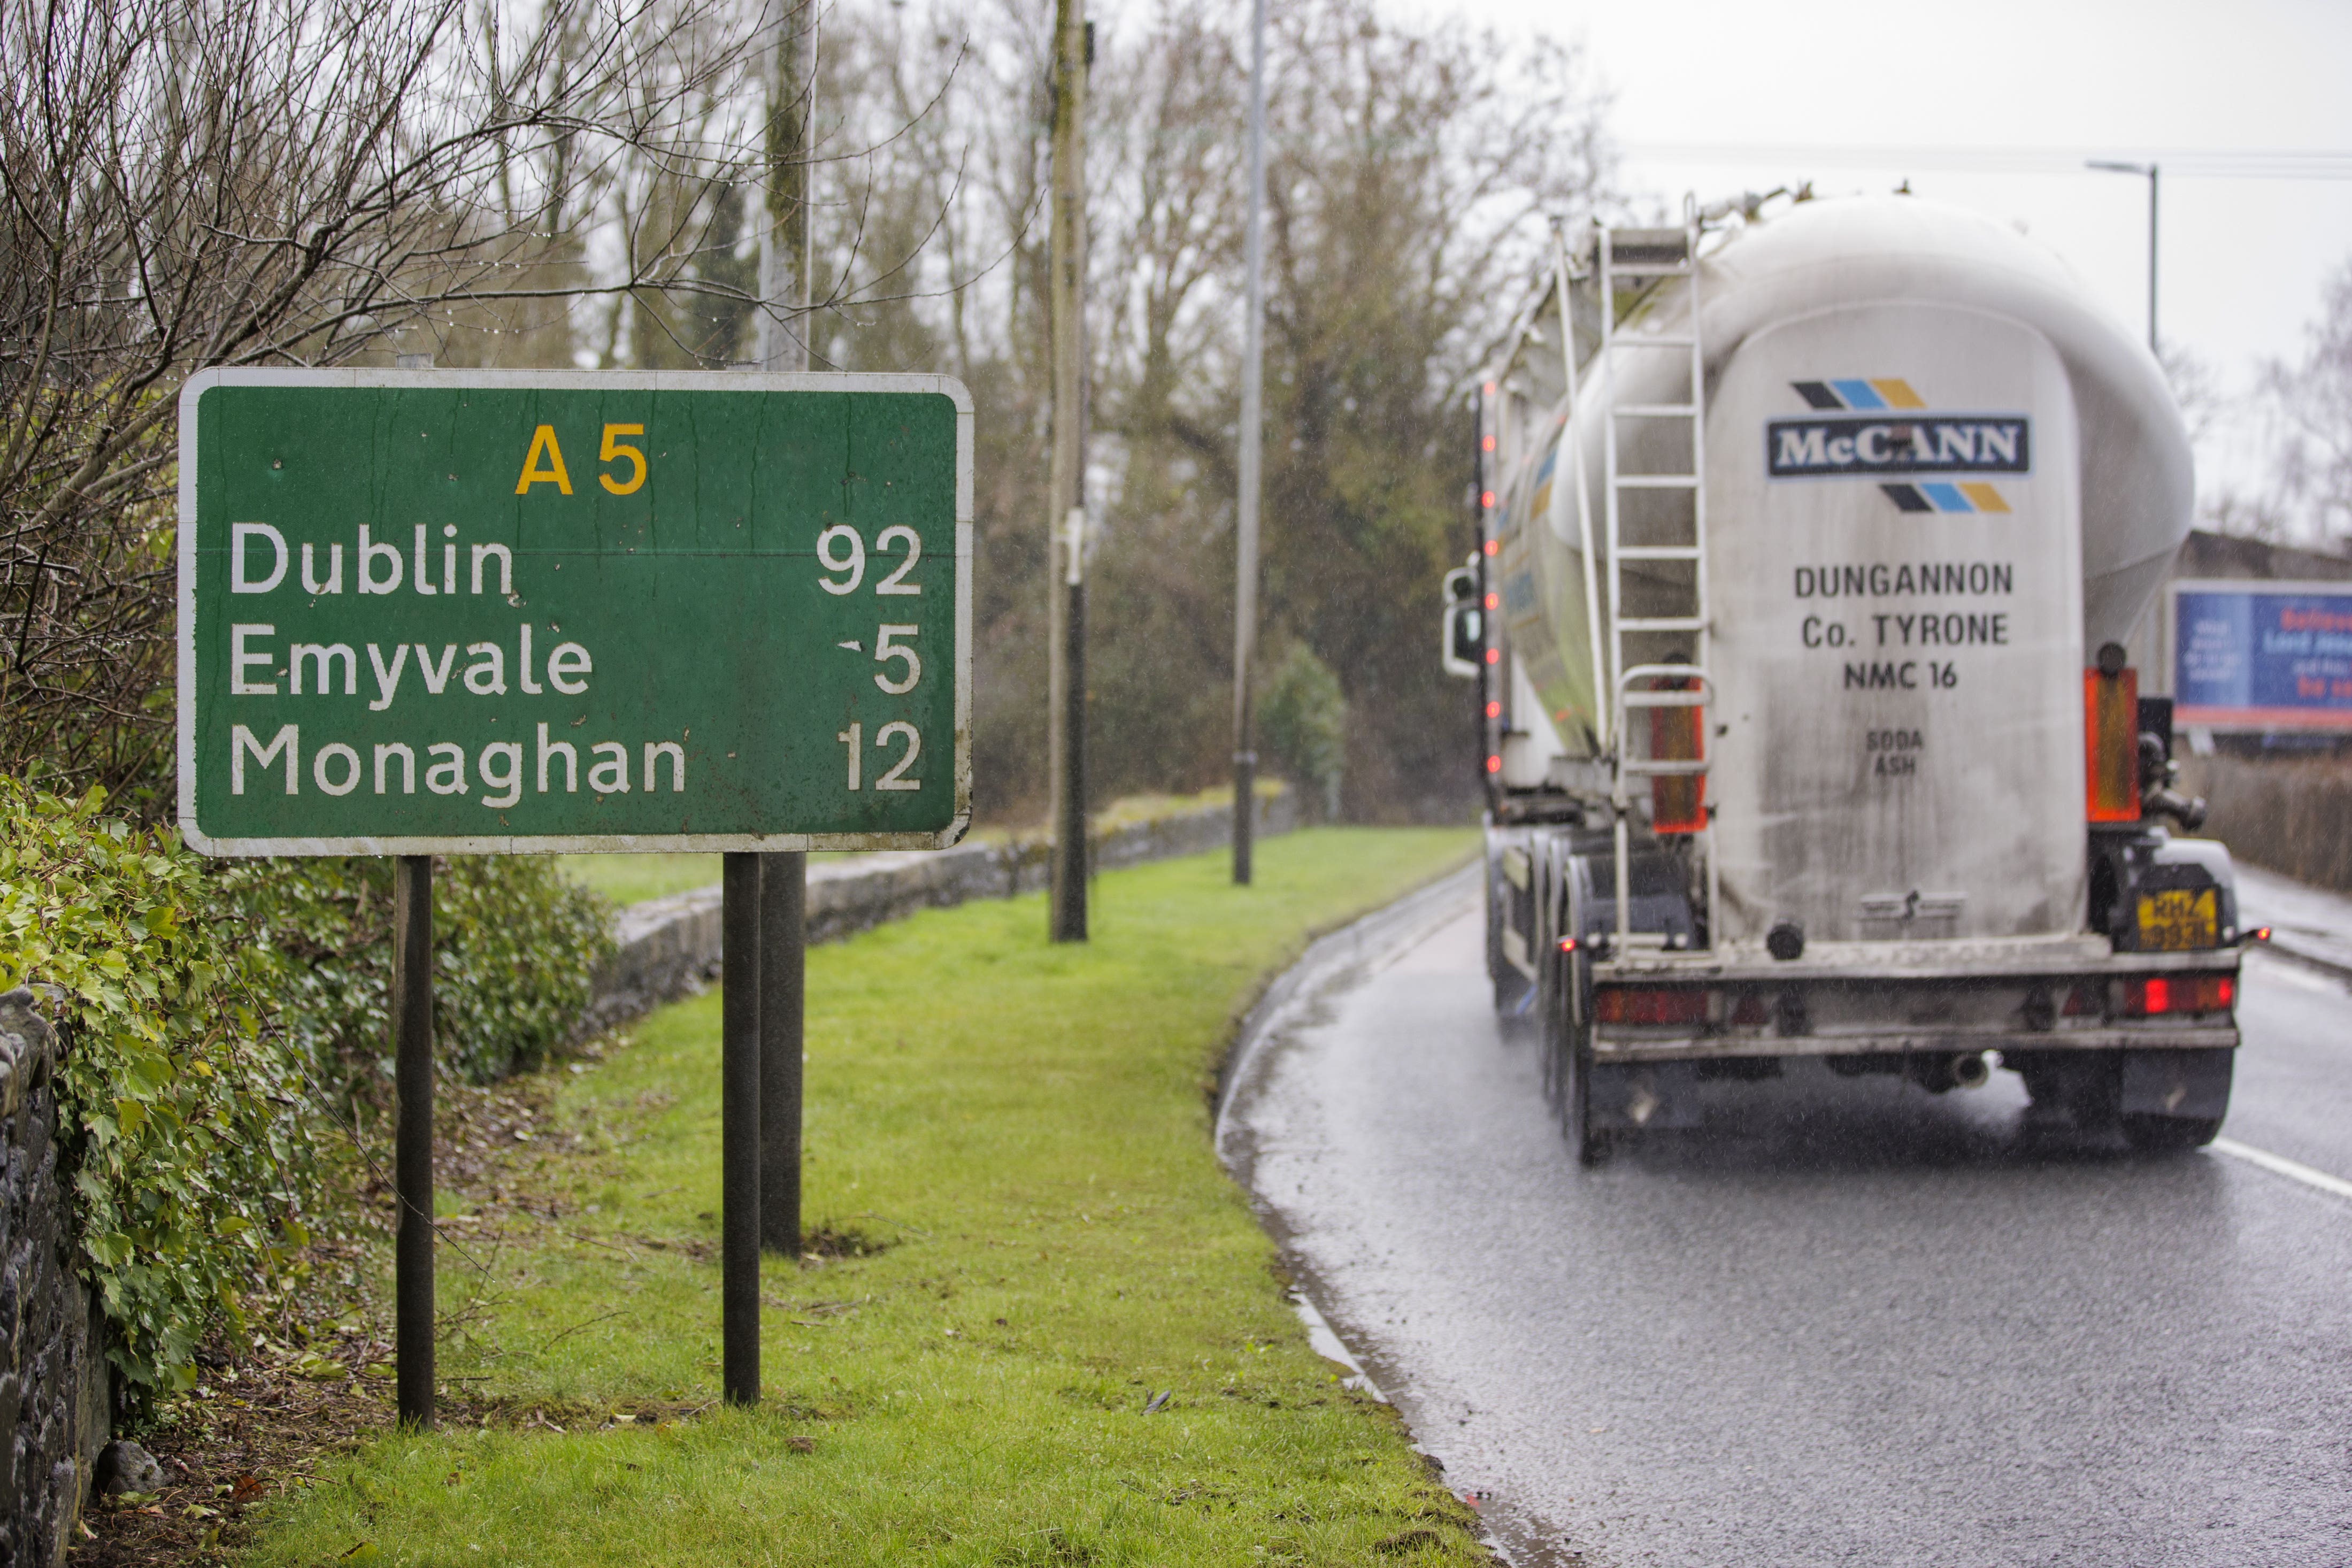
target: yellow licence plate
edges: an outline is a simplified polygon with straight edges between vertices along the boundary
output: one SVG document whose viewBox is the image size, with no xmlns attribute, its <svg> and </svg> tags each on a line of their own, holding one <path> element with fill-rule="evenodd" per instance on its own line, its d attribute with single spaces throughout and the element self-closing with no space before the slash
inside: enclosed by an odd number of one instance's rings
<svg viewBox="0 0 2352 1568">
<path fill-rule="evenodd" d="M 2217 891 L 2210 888 L 2202 889 L 2173 889 L 2141 895 L 2137 903 L 2140 951 L 2184 951 L 2219 946 Z"/>
</svg>

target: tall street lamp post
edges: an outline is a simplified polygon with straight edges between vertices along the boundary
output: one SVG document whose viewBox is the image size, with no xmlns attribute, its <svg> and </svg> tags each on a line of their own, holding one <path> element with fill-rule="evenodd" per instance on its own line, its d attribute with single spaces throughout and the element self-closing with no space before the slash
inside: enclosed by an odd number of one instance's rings
<svg viewBox="0 0 2352 1568">
<path fill-rule="evenodd" d="M 2159 166 L 2153 162 L 2143 163 L 2119 161 L 2088 160 L 2085 166 L 2094 170 L 2145 176 L 2148 183 L 2148 237 L 2147 250 L 2148 279 L 2147 299 L 2149 346 L 2152 353 L 2159 352 L 2158 316 L 2158 199 Z"/>
<path fill-rule="evenodd" d="M 1246 295 L 1238 461 L 1234 734 L 1234 785 L 1231 878 L 1237 886 L 1252 882 L 1255 763 L 1253 731 L 1252 671 L 1256 637 L 1262 437 L 1264 281 L 1263 213 L 1265 195 L 1265 0 L 1255 0 L 1252 16 L 1252 60 L 1248 134 L 1249 205 L 1245 235 Z"/>
</svg>

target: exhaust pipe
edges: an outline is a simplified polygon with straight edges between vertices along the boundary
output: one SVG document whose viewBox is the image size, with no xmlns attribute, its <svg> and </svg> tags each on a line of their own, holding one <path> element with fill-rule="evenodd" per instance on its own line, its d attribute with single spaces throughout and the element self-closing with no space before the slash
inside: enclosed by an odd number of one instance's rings
<svg viewBox="0 0 2352 1568">
<path fill-rule="evenodd" d="M 1955 1089 L 1975 1089 L 1990 1082 L 1990 1068 L 1983 1050 L 1940 1055 L 1917 1055 L 1906 1058 L 1906 1075 L 1931 1093 L 1942 1094 Z"/>
</svg>

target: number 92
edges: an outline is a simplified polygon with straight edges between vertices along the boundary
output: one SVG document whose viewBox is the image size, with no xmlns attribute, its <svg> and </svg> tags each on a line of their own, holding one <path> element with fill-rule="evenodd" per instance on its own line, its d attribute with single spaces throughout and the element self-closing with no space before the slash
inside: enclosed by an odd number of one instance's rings
<svg viewBox="0 0 2352 1568">
<path fill-rule="evenodd" d="M 855 591 L 864 580 L 868 554 L 863 537 L 850 525 L 838 523 L 823 530 L 816 542 L 817 558 L 828 575 L 820 576 L 820 585 L 830 594 L 843 596 Z M 877 552 L 888 553 L 895 542 L 903 542 L 906 558 L 875 585 L 877 595 L 920 595 L 921 585 L 905 581 L 921 557 L 921 539 L 913 528 L 901 524 L 886 528 L 874 542 Z"/>
</svg>

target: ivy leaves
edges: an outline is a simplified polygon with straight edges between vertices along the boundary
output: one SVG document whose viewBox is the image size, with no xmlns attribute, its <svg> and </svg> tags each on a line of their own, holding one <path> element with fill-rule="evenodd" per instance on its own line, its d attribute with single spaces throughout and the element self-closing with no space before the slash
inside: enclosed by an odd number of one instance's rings
<svg viewBox="0 0 2352 1568">
<path fill-rule="evenodd" d="M 252 867 L 213 874 L 164 834 L 103 817 L 101 794 L 62 801 L 0 779 L 0 990 L 27 982 L 42 988 L 63 1044 L 57 1076 L 60 1142 L 72 1174 L 84 1270 L 115 1330 L 109 1353 L 136 1398 L 192 1383 L 194 1344 L 217 1316 L 239 1322 L 240 1289 L 298 1264 L 283 1239 L 300 1231 L 299 1214 L 315 1194 L 318 1163 L 309 1126 L 296 1114 L 304 1090 L 302 1064 L 261 1024 L 275 965 L 223 906 L 260 873 Z"/>
<path fill-rule="evenodd" d="M 298 1279 L 322 1186 L 320 1089 L 353 1093 L 382 1055 L 389 1027 L 391 868 L 381 859 L 316 859 L 209 865 L 181 848 L 167 830 L 139 829 L 104 816 L 101 793 L 61 800 L 0 777 L 0 991 L 33 983 L 65 1042 L 57 1079 L 61 1144 L 77 1198 L 83 1270 L 117 1330 L 109 1352 L 136 1398 L 192 1384 L 194 1345 L 216 1320 L 242 1328 L 242 1301 L 254 1290 Z M 444 1069 L 482 1080 L 535 1063 L 571 1037 L 593 996 L 595 969 L 612 953 L 609 907 L 542 858 L 455 858 L 436 883 L 436 1041 Z"/>
</svg>

